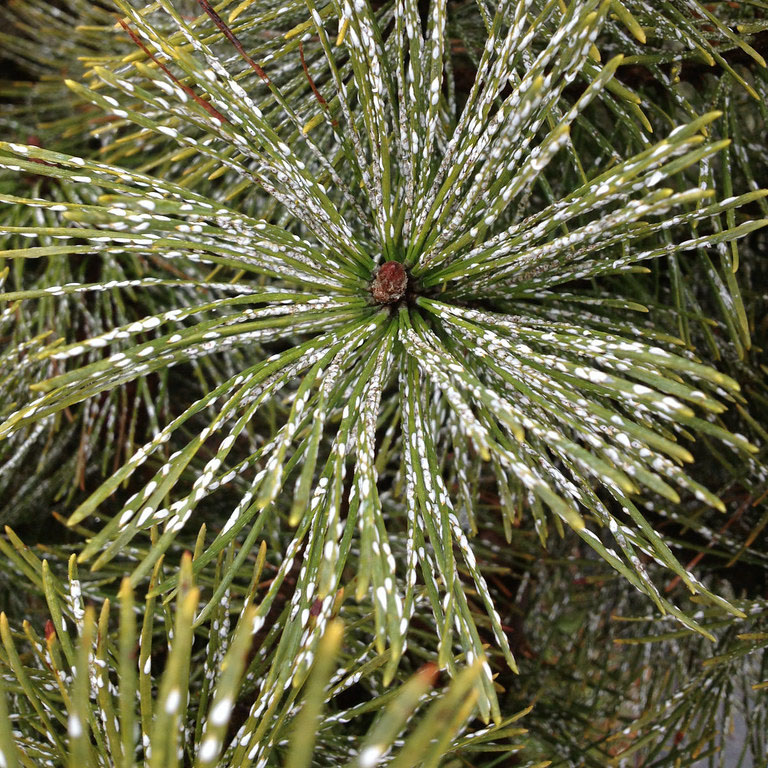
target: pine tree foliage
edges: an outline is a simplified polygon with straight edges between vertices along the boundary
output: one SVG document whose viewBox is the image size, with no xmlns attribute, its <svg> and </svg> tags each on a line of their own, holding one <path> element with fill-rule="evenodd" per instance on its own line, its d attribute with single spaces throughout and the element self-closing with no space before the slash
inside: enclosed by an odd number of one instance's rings
<svg viewBox="0 0 768 768">
<path fill-rule="evenodd" d="M 551 546 L 553 532 L 584 545 L 681 628 L 714 639 L 709 616 L 736 628 L 755 606 L 722 596 L 681 563 L 658 520 L 707 534 L 732 493 L 745 493 L 758 511 L 751 532 L 757 536 L 767 520 L 758 507 L 765 485 L 765 371 L 752 344 L 761 300 L 736 279 L 760 271 L 753 258 L 766 215 L 764 147 L 756 144 L 767 100 L 763 58 L 746 39 L 766 26 L 760 4 L 611 1 L 448 3 L 287 2 L 117 4 L 118 24 L 107 10 L 70 1 L 57 13 L 41 55 L 35 34 L 14 41 L 9 53 L 39 79 L 57 68 L 54 55 L 73 56 L 72 79 L 41 80 L 26 104 L 18 86 L 6 86 L 11 106 L 1 117 L 17 140 L 0 142 L 5 276 L 1 332 L 9 338 L 0 389 L 0 491 L 9 497 L 5 519 L 22 517 L 44 499 L 55 499 L 70 526 L 88 537 L 75 558 L 99 573 L 130 570 L 123 596 L 151 581 L 146 618 L 159 598 L 189 594 L 191 575 L 159 567 L 191 542 L 189 530 L 207 519 L 214 534 L 189 567 L 198 581 L 218 561 L 217 575 L 198 607 L 179 602 L 179 655 L 170 660 L 154 694 L 161 705 L 191 662 L 192 635 L 214 620 L 261 539 L 282 554 L 256 608 L 238 619 L 257 633 L 283 603 L 258 693 L 277 730 L 252 740 L 265 761 L 296 709 L 279 698 L 286 685 L 300 687 L 315 657 L 319 682 L 330 654 L 322 639 L 342 592 L 371 607 L 365 623 L 385 683 L 398 680 L 424 625 L 434 630 L 434 658 L 457 679 L 448 700 L 472 676 L 480 716 L 503 722 L 493 670 L 518 667 L 478 534 L 492 526 L 510 547 L 521 526 L 531 526 L 539 545 Z M 47 756 L 53 765 L 86 757 L 91 740 L 70 732 Z M 78 617 L 81 644 L 70 641 L 65 667 L 85 670 L 94 626 Z M 76 672 L 60 695 L 85 717 L 88 686 Z M 706 89 L 675 87 L 682 68 L 712 66 Z M 673 577 L 707 607 L 703 617 L 659 585 Z M 91 725 L 99 749 L 128 746 L 93 715 Z M 11 13 L 23 30 L 40 20 L 45 3 L 28 3 Z M 52 122 L 29 134 L 36 107 L 51 93 Z M 10 628 L 5 627 L 3 664 L 21 681 Z M 306 711 L 318 711 L 325 685 L 309 683 Z M 179 739 L 200 760 L 206 745 L 198 728 L 194 740 Z M 39 453 L 41 483 L 18 469 Z M 661 99 L 632 78 L 637 71 L 661 87 Z M 755 558 L 749 543 L 728 542 L 732 555 Z M 158 725 L 158 747 L 159 756 L 176 752 Z M 42 661 L 47 645 L 26 635 Z M 701 470 L 701 461 L 718 463 L 718 476 Z M 57 708 L 28 697 L 35 712 Z M 655 712 L 637 727 L 670 717 Z M 125 655 L 103 647 L 116 664 Z M 230 642 L 248 644 L 245 629 Z"/>
<path fill-rule="evenodd" d="M 341 668 L 336 665 L 342 639 L 342 623 L 336 618 L 327 625 L 319 649 L 319 659 L 299 698 L 295 689 L 277 711 L 264 713 L 263 706 L 238 726 L 234 740 L 225 738 L 243 689 L 248 690 L 259 667 L 260 657 L 249 657 L 255 611 L 253 605 L 242 612 L 230 636 L 211 633 L 206 648 L 195 649 L 194 616 L 200 590 L 194 583 L 189 556 L 181 564 L 182 587 L 176 598 L 175 616 L 157 609 L 156 600 L 150 597 L 137 617 L 133 592 L 125 579 L 118 594 L 118 632 L 110 633 L 112 606 L 105 599 L 97 618 L 94 607 L 84 605 L 74 556 L 70 562 L 68 579 L 62 583 L 43 560 L 21 553 L 28 571 L 31 567 L 53 618 L 40 638 L 26 622 L 22 636 L 14 637 L 5 614 L 0 614 L 0 634 L 3 646 L 2 663 L 15 673 L 13 718 L 3 717 L 0 745 L 6 766 L 34 765 L 133 766 L 138 754 L 149 766 L 175 766 L 190 758 L 198 766 L 271 765 L 276 757 L 295 768 L 317 764 L 366 766 L 390 749 L 416 710 L 425 710 L 423 718 L 394 753 L 393 765 L 432 764 L 436 756 L 490 746 L 499 736 L 505 740 L 525 732 L 513 725 L 526 711 L 505 719 L 503 723 L 468 734 L 464 728 L 475 708 L 474 682 L 482 672 L 480 664 L 465 669 L 444 692 L 432 691 L 438 673 L 435 665 L 427 665 L 410 680 L 364 707 L 338 709 L 321 723 L 317 716 L 351 685 L 364 667 L 357 658 L 344 659 Z M 334 743 L 324 744 L 324 734 L 337 722 L 357 723 L 357 719 L 370 720 L 373 713 L 379 715 L 369 733 L 342 753 Z M 154 674 L 152 650 L 160 633 L 168 647 L 161 674 Z M 13 726 L 23 722 L 24 709 L 38 716 L 37 727 L 13 739 Z M 191 678 L 200 676 L 195 667 L 206 674 L 199 699 L 187 698 Z M 438 722 L 444 733 L 437 743 L 431 738 Z M 24 662 L 20 650 L 36 659 L 34 666 Z M 110 669 L 118 670 L 119 685 L 110 680 Z M 140 710 L 136 710 L 136 688 L 142 693 Z M 134 653 L 138 641 L 140 650 L 137 669 Z M 504 751 L 513 752 L 520 747 L 509 745 Z"/>
<path fill-rule="evenodd" d="M 70 75 L 83 74 L 81 60 L 104 51 L 104 34 L 114 41 L 113 51 L 132 47 L 110 31 L 115 17 L 97 4 L 73 3 L 52 7 L 45 4 L 11 4 L 0 7 L 2 50 L 18 80 L 3 81 L 0 121 L 4 134 L 35 145 L 88 153 L 94 146 L 87 127 L 103 119 L 85 102 L 76 103 L 60 75 L 63 62 Z M 0 445 L 0 494 L 4 501 L 0 517 L 4 522 L 34 519 L 40 509 L 53 505 L 63 509 L 85 483 L 85 473 L 107 475 L 125 449 L 114 444 L 135 430 L 140 419 L 162 419 L 165 396 L 161 388 L 153 393 L 142 384 L 137 394 L 115 389 L 102 403 L 93 401 L 78 409 L 68 409 L 64 420 L 50 420 Z M 31 304 L 6 303 L 1 336 L 12 341 L 2 350 L 4 379 L 0 394 L 0 411 L 8 413 L 15 403 L 26 398 L 30 381 L 42 380 L 58 372 L 60 364 L 36 358 L 36 352 L 44 347 L 53 327 L 63 336 L 92 333 L 137 319 L 130 295 L 93 294 L 87 303 L 79 293 L 69 297 L 50 297 Z M 68 259 L 25 265 L 19 262 L 1 276 L 6 286 L 46 287 L 61 283 L 108 282 L 137 277 L 147 271 L 140 263 L 122 264 L 115 261 L 83 258 L 76 262 Z M 97 191 L 47 179 L 35 173 L 20 175 L 15 172 L 0 176 L 0 188 L 4 194 L 16 192 L 53 201 L 92 204 L 98 200 Z M 3 205 L 3 223 L 24 229 L 55 225 L 55 215 L 24 206 Z M 4 237 L 6 247 L 24 247 L 30 240 L 26 235 Z M 18 472 L 18 468 L 31 461 L 40 462 L 34 476 Z M 106 431 L 112 439 L 96 444 L 92 437 Z M 42 236 L 42 243 L 53 244 L 52 239 Z"/>
<path fill-rule="evenodd" d="M 535 713 L 526 724 L 531 728 L 526 756 L 545 755 L 557 765 L 632 765 L 636 759 L 644 765 L 748 766 L 761 764 L 765 754 L 766 701 L 760 693 L 765 676 L 765 600 L 735 600 L 748 618 L 735 620 L 718 609 L 703 609 L 699 619 L 717 639 L 715 644 L 675 627 L 663 618 L 647 616 L 634 595 L 627 592 L 607 570 L 585 556 L 543 564 L 534 570 L 522 592 L 532 611 L 526 625 L 527 654 L 532 660 L 514 696 L 537 695 Z M 597 600 L 610 611 L 599 615 L 593 607 Z M 577 590 L 569 586 L 575 580 L 581 585 Z"/>
</svg>

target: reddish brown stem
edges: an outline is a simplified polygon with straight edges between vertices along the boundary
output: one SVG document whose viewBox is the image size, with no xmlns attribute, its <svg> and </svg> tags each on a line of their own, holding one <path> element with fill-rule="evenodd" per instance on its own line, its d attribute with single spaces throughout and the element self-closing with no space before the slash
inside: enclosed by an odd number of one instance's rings
<svg viewBox="0 0 768 768">
<path fill-rule="evenodd" d="M 190 97 L 207 111 L 215 118 L 219 120 L 223 123 L 228 122 L 224 116 L 220 113 L 209 103 L 197 95 L 192 88 L 182 83 L 143 43 L 133 30 L 120 18 L 119 23 L 128 34 L 136 45 L 177 85 Z"/>
<path fill-rule="evenodd" d="M 197 0 L 200 6 L 227 38 L 245 60 L 254 70 L 264 82 L 270 83 L 270 80 L 262 68 L 248 55 L 243 46 L 235 35 L 209 3 L 208 0 Z"/>
<path fill-rule="evenodd" d="M 305 59 L 302 41 L 299 41 L 299 51 L 301 63 L 306 77 L 317 100 L 323 107 L 327 109 L 327 102 L 317 88 L 310 74 Z"/>
<path fill-rule="evenodd" d="M 328 104 L 326 100 L 319 91 L 314 82 L 310 74 L 305 59 L 302 41 L 299 41 L 299 51 L 301 63 L 306 77 L 317 100 L 323 108 L 324 110 L 328 111 Z M 338 124 L 337 121 L 334 119 L 330 122 L 335 128 Z"/>
</svg>

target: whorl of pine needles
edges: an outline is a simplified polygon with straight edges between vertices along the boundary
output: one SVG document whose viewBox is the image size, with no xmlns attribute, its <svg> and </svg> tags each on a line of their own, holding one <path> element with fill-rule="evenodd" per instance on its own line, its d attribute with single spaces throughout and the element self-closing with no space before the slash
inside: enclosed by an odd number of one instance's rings
<svg viewBox="0 0 768 768">
<path fill-rule="evenodd" d="M 151 580 L 150 600 L 179 592 L 178 634 L 159 689 L 158 754 L 174 755 L 179 744 L 163 735 L 183 712 L 168 702 L 184 676 L 194 627 L 213 619 L 260 540 L 283 538 L 274 572 L 231 648 L 265 627 L 279 608 L 274 654 L 230 764 L 268 754 L 258 715 L 275 710 L 286 687 L 303 683 L 346 590 L 372 606 L 371 634 L 386 684 L 395 679 L 416 619 L 431 613 L 439 665 L 458 675 L 457 651 L 471 670 L 448 696 L 475 689 L 480 716 L 502 722 L 487 642 L 515 671 L 518 665 L 472 537 L 492 525 L 511 543 L 523 519 L 530 518 L 541 545 L 569 530 L 665 614 L 710 638 L 707 623 L 677 605 L 649 574 L 658 566 L 721 615 L 746 616 L 683 566 L 654 524 L 689 499 L 723 512 L 724 502 L 690 469 L 698 436 L 760 477 L 759 430 L 745 436 L 725 422 L 727 406 L 745 406 L 736 378 L 700 359 L 689 322 L 673 337 L 661 300 L 635 284 L 649 269 L 671 279 L 679 318 L 689 317 L 684 275 L 695 258 L 714 289 L 728 337 L 741 360 L 750 353 L 749 322 L 734 274 L 739 264 L 736 242 L 766 225 L 766 192 L 756 183 L 733 187 L 728 138 L 718 138 L 718 121 L 732 125 L 732 103 L 696 110 L 683 94 L 672 96 L 675 119 L 636 94 L 627 74 L 640 65 L 664 83 L 664 45 L 644 59 L 646 3 L 509 1 L 452 8 L 437 0 L 422 14 L 416 1 L 245 3 L 226 13 L 203 0 L 194 8 L 161 0 L 143 9 L 119 0 L 117 26 L 98 9 L 70 45 L 82 54 L 83 76 L 65 81 L 78 106 L 68 120 L 80 148 L 44 137 L 0 142 L 0 166 L 24 181 L 0 191 L 14 213 L 0 221 L 7 242 L 0 326 L 12 340 L 2 359 L 10 370 L 0 389 L 1 486 L 22 505 L 68 485 L 60 511 L 75 530 L 93 524 L 75 558 L 98 572 L 121 560 L 130 571 L 122 596 Z M 750 99 L 765 94 L 765 81 L 752 82 L 703 35 L 684 3 L 666 2 L 654 18 L 656 36 L 704 51 Z M 69 734 L 75 760 L 88 757 L 86 655 L 95 619 L 78 612 L 83 642 L 65 653 L 75 668 Z M 159 568 L 212 509 L 219 524 L 182 573 Z M 757 61 L 761 56 L 704 6 L 696 4 L 721 43 Z M 44 481 L 34 490 L 15 478 L 17 466 L 40 451 Z M 218 759 L 228 718 L 215 719 L 215 750 L 198 726 L 199 760 Z M 218 561 L 220 572 L 199 608 L 190 583 Z M 459 56 L 469 58 L 474 77 L 465 89 L 456 85 Z M 93 27 L 121 42 L 105 52 Z M 483 493 L 494 497 L 491 513 L 476 502 Z M 11 660 L 13 641 L 6 624 L 2 641 Z M 68 111 L 61 89 L 51 109 Z M 242 670 L 226 680 L 232 697 Z M 101 144 L 90 152 L 85 132 Z"/>
</svg>

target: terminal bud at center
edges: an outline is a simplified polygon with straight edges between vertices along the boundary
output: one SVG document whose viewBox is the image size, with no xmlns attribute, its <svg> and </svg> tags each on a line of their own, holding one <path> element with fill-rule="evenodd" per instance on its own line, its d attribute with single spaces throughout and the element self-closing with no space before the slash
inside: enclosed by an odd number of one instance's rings
<svg viewBox="0 0 768 768">
<path fill-rule="evenodd" d="M 376 272 L 371 285 L 371 293 L 374 301 L 380 304 L 394 304 L 405 296 L 408 283 L 408 278 L 405 268 L 401 263 L 394 261 L 388 261 L 381 265 Z"/>
</svg>

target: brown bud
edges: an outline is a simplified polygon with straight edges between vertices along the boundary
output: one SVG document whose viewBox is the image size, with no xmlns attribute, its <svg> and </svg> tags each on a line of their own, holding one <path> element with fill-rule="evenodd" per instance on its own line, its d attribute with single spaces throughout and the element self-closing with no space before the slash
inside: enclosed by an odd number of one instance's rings
<svg viewBox="0 0 768 768">
<path fill-rule="evenodd" d="M 375 302 L 382 304 L 392 304 L 402 299 L 406 292 L 408 282 L 408 278 L 405 268 L 401 263 L 394 261 L 388 261 L 379 267 L 371 284 L 371 293 Z"/>
<path fill-rule="evenodd" d="M 434 686 L 437 681 L 439 673 L 439 668 L 434 662 L 427 662 L 418 669 L 416 674 L 420 677 L 430 686 Z"/>
</svg>

